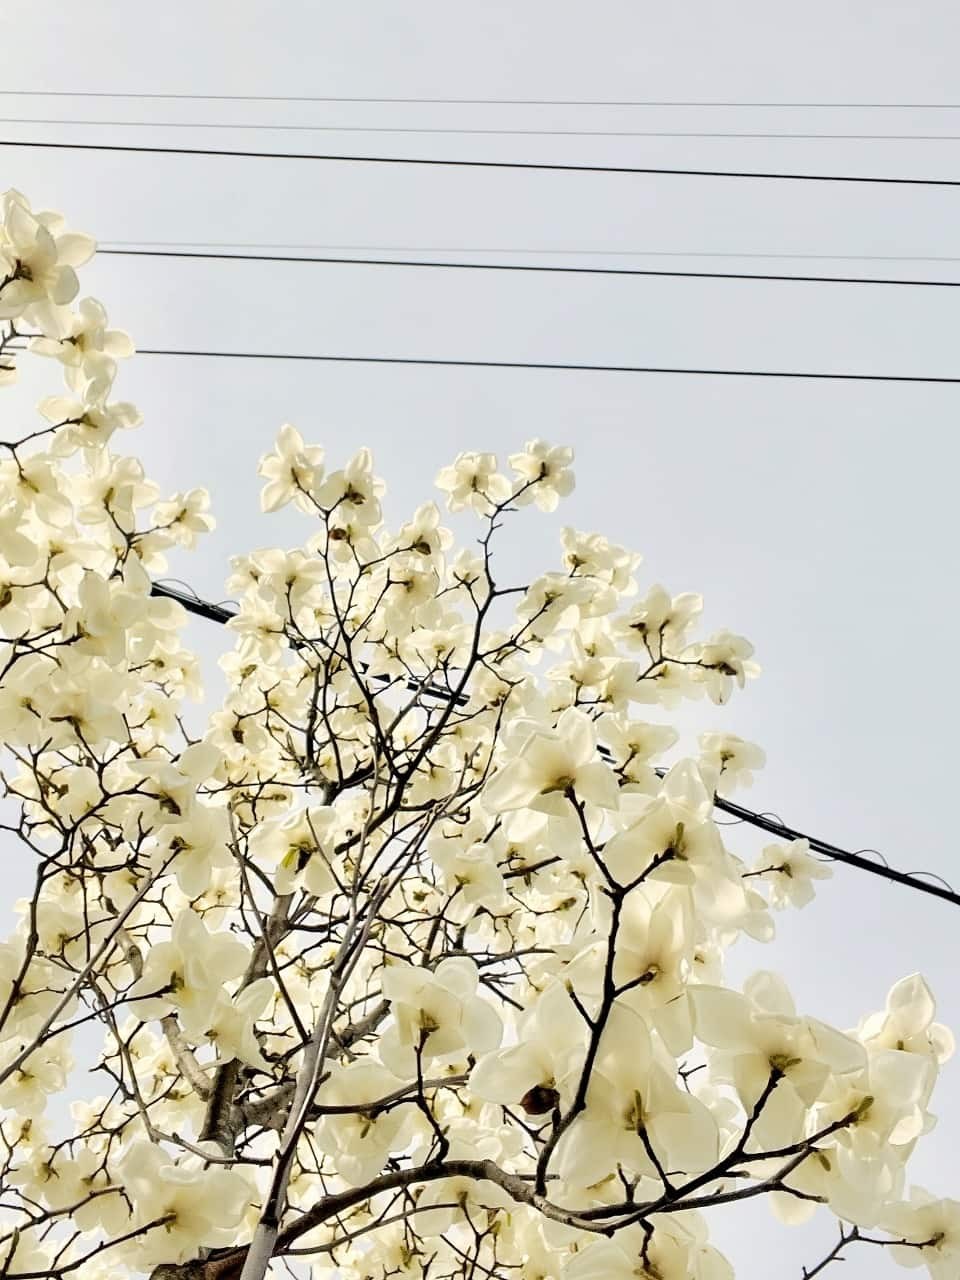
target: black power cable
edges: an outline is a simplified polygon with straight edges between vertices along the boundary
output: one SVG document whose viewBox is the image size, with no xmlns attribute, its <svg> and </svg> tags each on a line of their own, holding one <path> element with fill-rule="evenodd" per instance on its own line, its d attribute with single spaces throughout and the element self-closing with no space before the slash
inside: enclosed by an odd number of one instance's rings
<svg viewBox="0 0 960 1280">
<path fill-rule="evenodd" d="M 795 830 L 778 821 L 715 795 L 715 807 L 759 829 L 788 840 L 807 840 L 811 849 L 829 858 L 960 906 L 960 895 L 944 882 L 940 885 L 913 873 L 902 872 L 866 857 L 862 853 L 847 851 L 831 843 Z M 156 580 L 151 587 L 151 595 L 175 600 L 192 614 L 224 625 L 235 615 L 222 605 L 206 601 L 187 590 L 181 590 Z M 451 691 L 429 683 L 418 683 L 412 680 L 405 683 L 407 688 L 448 702 L 453 695 Z M 467 697 L 461 694 L 456 697 L 458 704 L 465 705 Z M 302 647 L 302 642 L 290 641 L 293 647 Z M 379 681 L 388 681 L 388 676 L 376 676 Z M 601 754 L 609 754 L 601 747 Z"/>
<path fill-rule="evenodd" d="M 520 369 L 584 372 L 763 378 L 815 380 L 838 380 L 892 383 L 959 384 L 960 377 L 882 374 L 868 374 L 736 369 L 722 369 L 564 363 L 403 357 L 326 355 L 289 353 L 137 348 L 137 354 L 225 359 L 278 360 L 330 363 L 345 363 L 447 367 Z"/>
<path fill-rule="evenodd" d="M 206 620 L 225 625 L 237 614 L 222 604 L 205 600 L 189 589 L 179 588 L 165 581 L 152 581 L 151 586 L 151 595 L 176 601 L 189 612 Z M 458 705 L 465 705 L 467 698 L 432 682 L 418 682 L 410 678 L 403 682 L 408 691 L 421 692 L 440 700 L 448 701 L 452 699 Z M 292 649 L 301 649 L 308 643 L 295 637 L 288 637 Z M 390 683 L 390 676 L 374 674 L 373 679 L 385 684 Z M 368 666 L 361 662 L 360 669 L 367 673 Z"/>
<path fill-rule="evenodd" d="M 0 146 L 26 148 L 109 152 L 158 155 L 188 155 L 202 157 L 224 157 L 335 162 L 344 163 L 512 170 L 566 173 L 585 173 L 633 175 L 658 175 L 808 182 L 826 182 L 960 188 L 960 179 L 802 173 L 708 169 L 566 164 L 561 163 L 474 160 L 258 151 L 246 151 L 211 148 L 188 148 L 125 144 L 74 143 L 0 139 Z"/>
<path fill-rule="evenodd" d="M 780 252 L 677 250 L 622 248 L 603 249 L 569 246 L 560 248 L 462 245 L 456 246 L 289 243 L 283 242 L 164 241 L 142 239 L 128 240 L 111 239 L 100 242 L 99 253 L 122 248 L 133 249 L 155 248 L 170 250 L 281 250 L 288 254 L 296 250 L 341 254 L 360 252 L 364 253 L 499 254 L 538 256 L 615 257 L 764 260 L 861 261 L 957 263 L 960 257 L 947 255 L 885 254 L 845 254 L 784 251 Z"/>
<path fill-rule="evenodd" d="M 840 284 L 851 285 L 892 285 L 960 288 L 960 281 L 928 280 L 897 278 L 827 276 L 809 275 L 595 267 L 450 261 L 236 253 L 178 250 L 98 248 L 98 255 L 117 256 L 336 265 L 402 267 L 432 269 L 540 273 L 657 278 Z"/>
</svg>

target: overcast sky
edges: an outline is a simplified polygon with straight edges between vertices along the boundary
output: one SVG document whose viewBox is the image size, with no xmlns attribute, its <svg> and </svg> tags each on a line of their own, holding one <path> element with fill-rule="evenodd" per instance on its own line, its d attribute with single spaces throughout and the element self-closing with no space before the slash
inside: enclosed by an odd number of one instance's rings
<svg viewBox="0 0 960 1280">
<path fill-rule="evenodd" d="M 296 517 L 257 518 L 256 461 L 287 419 L 337 459 L 368 443 L 391 487 L 394 519 L 427 496 L 436 468 L 463 448 L 511 451 L 536 434 L 577 448 L 577 491 L 553 518 L 525 512 L 509 549 L 519 577 L 552 564 L 561 524 L 596 530 L 645 554 L 642 580 L 705 593 L 707 627 L 739 630 L 755 642 L 765 674 L 726 708 L 697 707 L 696 728 L 725 727 L 765 746 L 770 764 L 747 799 L 798 827 L 853 848 L 876 846 L 897 866 L 959 879 L 956 830 L 957 422 L 960 387 L 139 357 L 124 368 L 117 389 L 146 413 L 146 428 L 122 440 L 166 489 L 210 488 L 219 525 L 200 553 L 177 565 L 203 593 L 220 599 L 229 555 L 308 535 Z M 2 123 L 4 138 L 631 165 L 958 177 L 958 141 L 665 138 L 265 130 L 265 124 L 406 128 L 853 134 L 960 134 L 960 109 L 733 108 L 189 101 L 16 97 L 6 90 L 524 100 L 950 103 L 956 96 L 957 7 L 929 0 L 711 4 L 435 3 L 335 5 L 249 3 L 15 5 L 0 20 L 0 113 L 23 120 L 147 121 L 143 126 Z M 520 172 L 0 149 L 0 178 L 109 244 L 364 246 L 481 260 L 960 279 L 955 189 Z M 82 279 L 141 347 L 960 376 L 953 290 L 461 272 L 100 257 Z M 960 1028 L 956 907 L 841 867 L 807 911 L 781 917 L 775 948 L 736 947 L 730 974 L 771 966 L 786 975 L 803 1010 L 848 1027 L 877 1007 L 896 978 L 920 969 L 935 987 L 942 1019 Z M 834 1242 L 827 1217 L 792 1233 L 754 1207 L 712 1215 L 713 1234 L 744 1280 L 795 1279 Z M 915 1180 L 954 1196 L 960 1128 L 960 1065 L 952 1064 L 934 1101 L 942 1121 L 913 1157 Z M 844 1280 L 897 1274 L 896 1265 L 865 1247 L 844 1265 Z M 208 656 L 226 638 L 192 628 Z M 730 847 L 751 852 L 756 843 L 731 828 Z M 880 255 L 905 261 L 832 261 L 836 255 Z M 215 130 L 213 122 L 262 126 Z"/>
</svg>

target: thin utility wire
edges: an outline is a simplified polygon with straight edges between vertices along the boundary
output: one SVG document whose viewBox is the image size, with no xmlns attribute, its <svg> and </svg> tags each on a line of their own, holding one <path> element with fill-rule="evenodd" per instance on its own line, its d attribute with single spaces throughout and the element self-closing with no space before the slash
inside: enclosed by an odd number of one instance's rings
<svg viewBox="0 0 960 1280">
<path fill-rule="evenodd" d="M 105 99 L 148 100 L 235 101 L 367 104 L 480 105 L 537 106 L 642 107 L 765 108 L 897 109 L 951 110 L 960 109 L 960 103 L 837 101 L 788 102 L 783 101 L 678 100 L 514 99 L 502 98 L 384 97 L 313 96 L 309 95 L 254 95 L 134 92 L 25 90 L 2 89 L 0 96 L 29 97 L 83 97 Z"/>
<path fill-rule="evenodd" d="M 918 262 L 960 262 L 960 256 L 937 256 L 874 254 L 761 253 L 757 252 L 624 249 L 606 249 L 522 247 L 432 246 L 247 242 L 229 242 L 130 240 L 111 240 L 103 242 L 98 252 L 130 247 L 158 247 L 174 249 L 267 249 L 342 252 L 449 253 L 497 253 L 545 256 L 584 256 L 780 260 Z"/>
<path fill-rule="evenodd" d="M 570 164 L 565 163 L 447 159 L 435 158 L 254 151 L 244 151 L 228 149 L 169 147 L 129 144 L 81 143 L 0 139 L 0 147 L 108 152 L 137 154 L 248 158 L 280 160 L 301 160 L 345 163 L 511 170 L 568 173 L 593 173 L 635 175 L 658 175 L 765 180 L 947 187 L 960 187 L 960 179 L 771 172 L 681 168 Z"/>
<path fill-rule="evenodd" d="M 145 249 L 99 249 L 100 254 L 115 256 L 261 262 L 478 271 L 684 279 L 866 285 L 933 287 L 960 288 L 960 281 L 783 274 L 644 269 L 638 268 L 595 267 L 391 259 L 224 253 L 225 252 Z"/>
<path fill-rule="evenodd" d="M 790 840 L 806 839 L 811 849 L 835 861 L 840 861 L 894 882 L 906 885 L 960 906 L 960 894 L 940 877 L 928 872 L 903 872 L 890 867 L 884 859 L 879 863 L 864 855 L 867 851 L 851 852 L 824 840 L 806 835 L 769 816 L 757 813 L 729 800 L 715 797 L 715 807 L 771 834 Z M 939 885 L 921 877 L 930 876 L 940 881 Z"/>
<path fill-rule="evenodd" d="M 558 371 L 642 374 L 666 374 L 695 376 L 877 382 L 947 384 L 960 384 L 960 377 L 763 370 L 579 364 L 575 363 L 509 361 L 403 357 L 361 356 L 203 350 L 137 348 L 137 355 L 147 355 L 256 360 L 281 360 L 328 363 L 519 369 Z"/>
<path fill-rule="evenodd" d="M 881 854 L 879 862 L 865 856 L 867 849 L 851 853 L 834 844 L 792 829 L 771 815 L 750 810 L 716 795 L 714 802 L 716 808 L 764 831 L 789 840 L 802 839 L 808 841 L 810 848 L 832 860 L 842 862 L 874 875 L 950 902 L 960 906 L 960 895 L 942 878 L 926 872 L 905 873 L 891 867 Z M 235 615 L 233 611 L 203 599 L 186 584 L 180 589 L 165 582 L 154 581 L 151 586 L 151 594 L 175 600 L 191 613 L 222 625 L 228 623 Z M 464 694 L 455 695 L 450 691 L 434 684 L 408 681 L 407 687 L 445 701 L 455 697 L 460 706 L 468 702 Z M 376 680 L 385 681 L 390 677 L 374 676 Z M 920 879 L 929 875 L 933 879 Z"/>
<path fill-rule="evenodd" d="M 204 619 L 226 625 L 237 616 L 238 610 L 227 608 L 225 602 L 215 603 L 203 599 L 189 584 L 177 579 L 162 579 L 151 582 L 151 595 L 177 601 L 188 611 Z M 403 681 L 404 687 L 413 692 L 421 692 L 443 701 L 453 700 L 456 705 L 465 705 L 469 699 L 462 693 L 458 693 L 435 682 L 422 682 L 410 678 Z M 291 647 L 296 650 L 307 647 L 308 642 L 293 636 L 287 636 Z M 391 677 L 384 674 L 373 674 L 372 679 L 383 684 L 391 684 Z M 368 664 L 360 662 L 360 668 L 365 674 L 369 669 Z"/>
<path fill-rule="evenodd" d="M 770 140 L 853 140 L 949 142 L 960 141 L 960 135 L 900 134 L 692 131 L 552 129 L 409 126 L 250 123 L 240 122 L 172 121 L 106 119 L 88 120 L 50 118 L 0 117 L 0 124 L 59 126 L 189 129 L 195 130 L 270 131 L 284 132 L 480 136 L 582 137 L 625 138 Z"/>
</svg>

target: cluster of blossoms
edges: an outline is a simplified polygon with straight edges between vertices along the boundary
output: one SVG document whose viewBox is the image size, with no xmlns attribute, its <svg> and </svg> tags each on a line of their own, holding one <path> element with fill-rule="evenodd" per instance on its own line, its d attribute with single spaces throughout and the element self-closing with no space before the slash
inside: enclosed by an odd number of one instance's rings
<svg viewBox="0 0 960 1280">
<path fill-rule="evenodd" d="M 732 734 L 710 731 L 686 748 L 662 714 L 691 699 L 720 705 L 756 671 L 749 642 L 727 631 L 697 638 L 701 598 L 638 585 L 639 557 L 597 535 L 564 529 L 558 567 L 523 585 L 501 582 L 496 533 L 525 504 L 550 512 L 573 487 L 572 452 L 533 440 L 501 469 L 493 454 L 463 454 L 437 478 L 449 510 L 480 523 L 479 539 L 460 551 L 433 501 L 391 531 L 382 518 L 383 485 L 365 448 L 338 469 L 288 424 L 261 463 L 265 512 L 293 503 L 311 522 L 302 548 L 258 550 L 234 560 L 226 698 L 192 737 L 182 709 L 200 694 L 196 660 L 182 644 L 183 607 L 151 589 L 172 545 L 188 547 L 212 524 L 201 490 L 162 499 L 135 460 L 111 453 L 112 433 L 140 421 L 134 406 L 110 399 L 118 361 L 133 349 L 92 299 L 71 308 L 93 242 L 8 192 L 0 228 L 0 380 L 12 384 L 22 345 L 62 366 L 68 394 L 42 401 L 43 426 L 6 441 L 0 467 L 0 718 L 6 839 L 18 839 L 35 864 L 35 888 L 0 959 L 0 1273 L 5 1277 L 150 1275 L 156 1280 L 253 1280 L 305 1265 L 315 1279 L 728 1280 L 733 1268 L 709 1242 L 709 1216 L 727 1202 L 763 1195 L 786 1222 L 828 1207 L 849 1233 L 942 1280 L 960 1267 L 960 1204 L 906 1187 L 906 1159 L 932 1123 L 930 1096 L 952 1044 L 918 975 L 896 984 L 882 1010 L 844 1032 L 796 1010 L 782 979 L 764 970 L 736 991 L 723 983 L 723 953 L 740 935 L 769 942 L 775 910 L 808 903 L 825 869 L 801 842 L 764 848 L 752 862 L 728 846 L 713 818 L 714 797 L 749 783 L 764 754 Z M 70 1057 L 89 1058 L 90 1028 L 102 1031 L 92 1077 Z M 48 1100 L 71 1097 L 69 1122 Z"/>
</svg>

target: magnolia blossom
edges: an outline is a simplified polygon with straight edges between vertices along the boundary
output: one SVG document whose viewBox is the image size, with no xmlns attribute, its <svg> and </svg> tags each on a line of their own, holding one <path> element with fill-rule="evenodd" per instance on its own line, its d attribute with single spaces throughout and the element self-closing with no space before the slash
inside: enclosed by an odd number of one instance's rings
<svg viewBox="0 0 960 1280">
<path fill-rule="evenodd" d="M 469 1226 L 486 1226 L 496 1215 L 496 1210 L 506 1210 L 511 1204 L 510 1197 L 494 1183 L 462 1177 L 451 1177 L 434 1182 L 423 1189 L 417 1200 L 416 1229 L 427 1239 L 438 1236 L 459 1222 L 464 1222 Z"/>
<path fill-rule="evenodd" d="M 752 784 L 754 771 L 763 767 L 766 759 L 765 751 L 733 734 L 718 732 L 700 734 L 699 743 L 701 750 L 701 770 L 709 770 L 715 779 L 714 790 L 728 791 L 738 786 L 748 787 Z"/>
<path fill-rule="evenodd" d="M 455 512 L 469 507 L 479 514 L 484 514 L 509 499 L 511 492 L 510 484 L 507 478 L 497 473 L 497 459 L 493 453 L 461 453 L 453 464 L 441 470 L 436 479 L 436 487 L 447 494 L 446 501 L 448 510 Z"/>
<path fill-rule="evenodd" d="M 275 989 L 271 979 L 261 978 L 244 987 L 232 998 L 222 991 L 217 994 L 212 1010 L 206 1017 L 205 1038 L 215 1046 L 221 1061 L 230 1061 L 234 1059 L 267 1072 L 272 1070 L 263 1055 L 253 1025 L 274 1001 Z"/>
<path fill-rule="evenodd" d="M 33 1236 L 11 1233 L 8 1238 L 0 1241 L 0 1266 L 9 1274 L 45 1275 L 50 1273 L 52 1258 L 52 1247 L 44 1246 Z"/>
<path fill-rule="evenodd" d="M 196 898 L 206 890 L 216 869 L 225 869 L 235 864 L 228 847 L 230 829 L 224 809 L 198 804 L 191 807 L 187 820 L 161 828 L 158 838 L 157 864 L 165 865 L 170 861 L 180 889 L 190 898 Z"/>
<path fill-rule="evenodd" d="M 76 312 L 65 307 L 52 317 L 57 328 L 57 336 L 42 336 L 32 340 L 31 349 L 38 354 L 55 357 L 64 365 L 76 368 L 87 366 L 85 371 L 95 375 L 104 358 L 125 358 L 133 355 L 133 345 L 128 334 L 120 330 L 109 329 L 106 309 L 94 298 L 84 298 L 78 303 Z"/>
<path fill-rule="evenodd" d="M 674 1219 L 660 1219 L 654 1232 L 648 1237 L 634 1227 L 613 1240 L 595 1240 L 577 1253 L 564 1272 L 564 1280 L 733 1280 L 733 1269 L 724 1256 L 701 1240 L 700 1234 L 688 1230 Z"/>
<path fill-rule="evenodd" d="M 320 1149 L 337 1158 L 341 1175 L 353 1186 L 363 1185 L 381 1171 L 390 1153 L 402 1149 L 408 1139 L 412 1105 L 402 1099 L 402 1082 L 378 1063 L 366 1059 L 335 1069 L 324 1084 L 318 1096 L 320 1118 L 315 1129 L 315 1138 Z"/>
<path fill-rule="evenodd" d="M 710 819 L 712 801 L 698 772 L 689 762 L 682 762 L 668 772 L 656 797 L 646 798 L 636 797 L 636 816 L 627 827 L 609 839 L 604 851 L 604 860 L 611 873 L 622 883 L 629 883 L 640 876 L 680 884 L 692 884 L 700 877 L 710 874 L 722 859 L 723 850 L 717 829 Z"/>
<path fill-rule="evenodd" d="M 635 594 L 637 587 L 633 574 L 642 562 L 642 556 L 610 543 L 608 539 L 597 533 L 576 530 L 568 526 L 561 529 L 561 541 L 564 548 L 563 561 L 571 574 L 596 579 L 609 585 L 611 589 L 606 596 L 605 603 L 612 607 L 625 597 Z"/>
<path fill-rule="evenodd" d="M 15 1038 L 4 1043 L 0 1067 L 4 1078 L 0 1086 L 0 1109 L 22 1115 L 38 1115 L 44 1110 L 49 1096 L 63 1090 L 72 1065 L 72 1057 L 61 1036 L 57 1041 L 33 1050 L 25 1059 L 22 1052 L 30 1046 L 30 1040 Z"/>
<path fill-rule="evenodd" d="M 618 801 L 616 780 L 608 767 L 597 758 L 595 733 L 589 718 L 582 712 L 572 708 L 560 715 L 555 731 L 533 727 L 528 737 L 519 744 L 516 759 L 504 764 L 486 788 L 485 801 L 492 809 L 507 811 L 527 807 L 546 813 L 562 815 L 566 812 L 567 797 L 571 795 L 606 809 L 616 808 Z"/>
<path fill-rule="evenodd" d="M 565 1133 L 557 1149 L 556 1171 L 566 1183 L 585 1187 L 602 1180 L 612 1165 L 640 1177 L 657 1179 L 661 1172 L 678 1177 L 702 1172 L 717 1162 L 719 1147 L 717 1125 L 708 1108 L 698 1098 L 675 1083 L 672 1057 L 660 1053 L 651 1041 L 644 1018 L 624 1007 L 615 1008 L 607 1022 L 587 1094 L 585 1113 Z"/>
<path fill-rule="evenodd" d="M 316 446 L 305 447 L 301 434 L 290 424 L 284 424 L 280 429 L 274 451 L 263 455 L 259 463 L 259 474 L 268 481 L 261 494 L 261 509 L 265 512 L 275 511 L 292 501 L 303 511 L 312 510 L 312 495 L 322 481 L 324 450 Z"/>
<path fill-rule="evenodd" d="M 586 1028 L 569 995 L 559 982 L 550 984 L 531 1007 L 523 1013 L 517 1027 L 518 1043 L 495 1050 L 480 1057 L 470 1076 L 470 1092 L 475 1097 L 520 1108 L 529 1116 L 547 1115 L 555 1108 L 572 1101 L 577 1069 L 582 1063 L 586 1048 Z"/>
<path fill-rule="evenodd" d="M 651 794 L 659 790 L 659 778 L 651 762 L 674 746 L 679 739 L 678 731 L 671 726 L 655 724 L 607 713 L 598 720 L 598 729 L 602 742 L 613 755 L 617 770 L 625 778 L 627 785 Z"/>
<path fill-rule="evenodd" d="M 37 1145 L 29 1154 L 29 1158 L 11 1176 L 11 1183 L 24 1187 L 28 1193 L 54 1209 L 68 1209 L 72 1220 L 80 1230 L 90 1232 L 101 1228 L 113 1234 L 121 1234 L 128 1223 L 129 1211 L 120 1188 L 113 1182 L 101 1156 L 92 1147 L 78 1146 L 72 1154 L 66 1148 Z"/>
<path fill-rule="evenodd" d="M 701 672 L 701 683 L 710 700 L 721 705 L 728 701 L 733 687 L 744 688 L 747 678 L 756 675 L 759 670 L 758 665 L 752 661 L 753 647 L 749 641 L 728 631 L 722 631 L 704 643 L 692 646 L 684 652 L 685 660 L 696 662 Z"/>
<path fill-rule="evenodd" d="M 771 1195 L 770 1208 L 776 1219 L 788 1226 L 795 1226 L 809 1221 L 822 1203 L 828 1203 L 833 1213 L 844 1222 L 868 1229 L 876 1227 L 885 1207 L 902 1198 L 904 1185 L 903 1150 L 878 1144 L 866 1153 L 862 1135 L 857 1150 L 828 1140 L 818 1144 L 783 1180 L 788 1190 Z M 775 1174 L 783 1170 L 781 1161 L 760 1162 L 760 1168 Z"/>
<path fill-rule="evenodd" d="M 896 1051 L 880 1050 L 869 1053 L 863 1071 L 828 1081 L 817 1111 L 817 1124 L 819 1128 L 855 1114 L 855 1121 L 839 1130 L 836 1139 L 838 1145 L 860 1148 L 868 1158 L 886 1146 L 901 1147 L 914 1142 L 928 1125 L 925 1107 L 933 1082 L 931 1064 L 919 1056 Z"/>
<path fill-rule="evenodd" d="M 502 1031 L 501 1021 L 491 1004 L 477 994 L 478 976 L 474 961 L 464 958 L 451 958 L 441 962 L 434 971 L 419 969 L 407 964 L 391 964 L 383 972 L 382 991 L 390 1003 L 394 1023 L 380 1040 L 380 1056 L 385 1065 L 398 1076 L 408 1075 L 415 1057 L 425 1060 L 488 1051 L 499 1043 Z"/>
<path fill-rule="evenodd" d="M 663 658 L 665 650 L 674 655 L 685 644 L 687 630 L 702 610 L 703 604 L 702 597 L 693 593 L 686 593 L 673 597 L 658 583 L 651 588 L 643 599 L 632 606 L 629 612 L 617 622 L 618 635 L 631 647 L 643 647 L 650 656 L 658 660 Z"/>
<path fill-rule="evenodd" d="M 574 490 L 575 478 L 570 467 L 573 457 L 573 451 L 567 447 L 553 447 L 538 438 L 527 443 L 524 452 L 510 455 L 509 464 L 517 474 L 519 487 L 514 496 L 516 502 L 523 504 L 532 501 L 545 512 L 554 510 L 562 497 L 566 497 Z"/>
<path fill-rule="evenodd" d="M 66 456 L 81 447 L 101 447 L 108 442 L 116 430 L 133 428 L 141 424 L 142 418 L 135 405 L 125 401 L 108 402 L 97 394 L 93 384 L 87 384 L 83 398 L 64 396 L 48 396 L 38 404 L 38 411 L 49 422 L 60 426 L 54 446 L 57 456 Z"/>
<path fill-rule="evenodd" d="M 337 882 L 333 850 L 336 815 L 331 807 L 314 806 L 279 821 L 275 820 L 258 828 L 253 848 L 259 858 L 279 863 L 276 874 L 278 892 L 288 892 L 301 883 L 313 894 L 320 896 L 333 892 Z"/>
<path fill-rule="evenodd" d="M 373 458 L 369 449 L 361 448 L 349 461 L 343 469 L 331 473 L 319 488 L 317 494 L 317 501 L 320 506 L 336 514 L 336 527 L 347 529 L 353 521 L 360 530 L 379 523 L 381 511 L 379 500 L 384 488 L 383 483 L 373 473 Z"/>
<path fill-rule="evenodd" d="M 722 1053 L 712 1055 L 713 1078 L 733 1084 L 746 1113 L 750 1114 L 762 1097 L 767 1099 L 751 1130 L 755 1145 L 775 1148 L 796 1141 L 803 1132 L 808 1109 L 817 1101 L 831 1076 L 843 1076 L 861 1071 L 867 1058 L 858 1042 L 818 1021 L 797 1016 L 787 988 L 775 974 L 758 973 L 746 983 L 743 994 L 704 984 L 689 988 L 696 1037 Z"/>
<path fill-rule="evenodd" d="M 47 317 L 51 313 L 36 310 L 52 303 L 59 307 L 73 300 L 80 286 L 74 268 L 89 260 L 96 248 L 92 237 L 76 233 L 63 233 L 61 221 L 57 215 L 34 213 L 22 193 L 11 190 L 3 198 L 3 220 L 0 226 L 0 271 L 9 278 L 0 297 L 0 319 L 35 312 L 38 319 Z"/>
<path fill-rule="evenodd" d="M 456 890 L 465 902 L 495 908 L 504 900 L 505 884 L 503 876 L 492 855 L 490 846 L 482 841 L 465 846 L 456 837 L 433 838 L 430 843 L 430 856 L 435 865 L 442 871 L 447 885 L 452 890 Z"/>
<path fill-rule="evenodd" d="M 870 1048 L 884 1048 L 932 1057 L 938 1066 L 944 1064 L 954 1053 L 954 1038 L 947 1027 L 934 1021 L 936 1005 L 932 992 L 920 974 L 913 974 L 895 983 L 888 994 L 885 1010 L 871 1015 L 863 1020 L 858 1029 L 859 1038 Z"/>
<path fill-rule="evenodd" d="M 155 1228 L 132 1243 L 130 1261 L 138 1267 L 148 1267 L 161 1260 L 181 1261 L 193 1257 L 201 1246 L 211 1247 L 231 1240 L 250 1196 L 250 1187 L 238 1173 L 214 1166 L 205 1168 L 200 1156 L 175 1162 L 157 1146 L 141 1141 L 131 1145 L 123 1157 L 119 1170 L 125 1191 L 133 1204 L 133 1225 L 156 1224 Z"/>
<path fill-rule="evenodd" d="M 914 1187 L 908 1202 L 891 1208 L 885 1217 L 884 1228 L 899 1240 L 906 1242 L 891 1245 L 889 1251 L 896 1261 L 907 1267 L 926 1266 L 932 1280 L 948 1280 L 956 1274 L 960 1256 L 960 1201 L 952 1199 L 937 1199 L 920 1187 Z"/>
<path fill-rule="evenodd" d="M 769 885 L 770 904 L 777 909 L 789 906 L 804 906 L 815 898 L 813 881 L 829 879 L 832 873 L 829 867 L 811 855 L 809 843 L 806 839 L 797 839 L 786 845 L 769 845 L 763 849 L 752 874 L 763 877 Z"/>
<path fill-rule="evenodd" d="M 159 943 L 147 953 L 142 974 L 127 992 L 127 999 L 139 1018 L 160 1018 L 173 1010 L 178 1013 L 188 1034 L 202 1036 L 207 1030 L 223 983 L 236 978 L 242 973 L 248 959 L 248 950 L 240 940 L 227 933 L 210 933 L 193 911 L 185 910 L 176 918 L 169 941 Z"/>
</svg>

